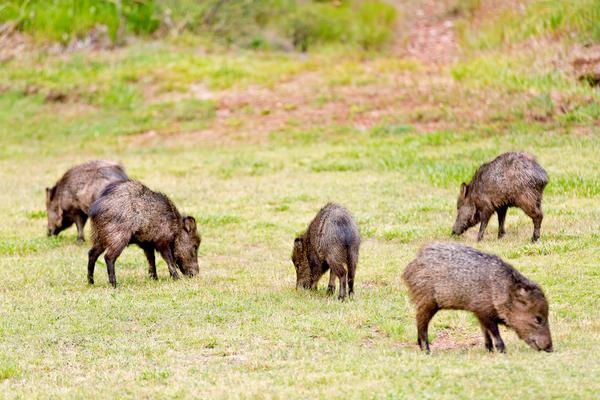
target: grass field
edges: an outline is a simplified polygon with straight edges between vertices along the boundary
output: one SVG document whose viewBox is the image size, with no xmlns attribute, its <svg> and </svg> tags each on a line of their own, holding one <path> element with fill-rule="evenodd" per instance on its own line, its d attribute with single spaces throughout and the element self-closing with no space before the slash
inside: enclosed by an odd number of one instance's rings
<svg viewBox="0 0 600 400">
<path fill-rule="evenodd" d="M 0 398 L 595 398 L 600 392 L 600 126 L 599 90 L 576 81 L 568 69 L 554 63 L 555 56 L 567 54 L 571 44 L 558 40 L 543 46 L 468 51 L 454 62 L 442 65 L 391 54 L 325 49 L 307 54 L 204 50 L 197 38 L 186 36 L 177 40 L 137 41 L 122 49 L 61 53 L 32 50 L 0 65 Z M 95 157 L 122 160 L 130 176 L 170 196 L 182 212 L 196 216 L 202 236 L 199 277 L 172 282 L 162 259 L 158 263 L 159 281 L 149 280 L 143 250 L 131 246 L 115 264 L 119 288 L 111 289 L 102 260 L 97 263 L 95 286 L 85 284 L 88 242 L 78 246 L 74 227 L 55 238 L 45 237 L 44 187 L 52 185 L 69 166 Z M 510 331 L 502 330 L 509 354 L 487 354 L 476 319 L 466 312 L 440 312 L 430 324 L 431 356 L 417 349 L 414 311 L 399 275 L 421 245 L 433 239 L 455 240 L 501 256 L 543 287 L 549 300 L 555 353 L 536 353 Z M 460 182 L 468 180 L 479 164 L 511 149 L 533 152 L 550 176 L 543 203 L 545 214 L 539 243 L 531 244 L 532 222 L 518 209 L 508 211 L 506 237 L 498 241 L 495 216 L 482 243 L 476 243 L 476 227 L 457 239 L 450 237 Z M 290 259 L 294 236 L 304 230 L 318 209 L 329 200 L 342 203 L 354 213 L 363 237 L 354 299 L 343 302 L 325 295 L 326 275 L 317 292 L 295 291 L 295 271 Z"/>
</svg>

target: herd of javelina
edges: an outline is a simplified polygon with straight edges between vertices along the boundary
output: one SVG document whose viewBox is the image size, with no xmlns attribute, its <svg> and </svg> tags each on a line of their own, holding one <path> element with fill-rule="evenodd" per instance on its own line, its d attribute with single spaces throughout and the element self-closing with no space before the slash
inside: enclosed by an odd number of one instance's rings
<svg viewBox="0 0 600 400">
<path fill-rule="evenodd" d="M 48 235 L 56 235 L 74 223 L 78 231 L 78 241 L 84 242 L 83 228 L 89 216 L 91 220 L 91 248 L 88 254 L 88 282 L 93 285 L 95 263 L 103 252 L 111 285 L 116 288 L 115 262 L 126 246 L 136 244 L 143 249 L 148 262 L 150 278 L 156 279 L 155 250 L 164 258 L 173 279 L 179 279 L 178 269 L 188 277 L 198 274 L 198 250 L 201 240 L 195 219 L 181 214 L 175 205 L 166 195 L 154 191 L 137 181 L 129 179 L 122 165 L 109 161 L 97 160 L 71 167 L 53 187 L 46 189 L 46 204 L 48 220 Z M 420 249 L 415 259 L 408 264 L 402 275 L 416 309 L 418 345 L 429 354 L 428 326 L 431 319 L 441 309 L 467 310 L 475 314 L 481 326 L 487 351 L 505 352 L 505 347 L 497 325 L 503 324 L 515 331 L 519 337 L 536 350 L 553 351 L 548 319 L 548 304 L 542 289 L 500 258 L 454 242 L 431 242 Z M 532 155 L 522 152 L 509 152 L 481 165 L 469 183 L 462 183 L 457 203 L 457 217 L 451 234 L 459 235 L 479 222 L 478 240 L 482 240 L 489 219 L 496 211 L 499 223 L 498 238 L 505 235 L 505 217 L 509 207 L 519 207 L 532 219 L 534 227 L 532 241 L 538 241 L 543 216 L 541 205 L 543 192 L 548 180 L 547 174 Z M 361 240 L 358 227 L 350 212 L 339 204 L 329 203 L 320 210 L 302 235 L 294 239 L 291 258 L 296 271 L 297 288 L 316 289 L 320 278 L 329 270 L 330 276 L 327 292 L 332 294 L 339 279 L 339 298 L 343 300 L 348 295 L 352 296 Z"/>
</svg>

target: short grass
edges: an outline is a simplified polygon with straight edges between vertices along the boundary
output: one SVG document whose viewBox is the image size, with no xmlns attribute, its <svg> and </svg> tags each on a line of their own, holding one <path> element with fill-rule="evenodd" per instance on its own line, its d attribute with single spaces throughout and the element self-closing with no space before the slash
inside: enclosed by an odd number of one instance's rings
<svg viewBox="0 0 600 400">
<path fill-rule="evenodd" d="M 116 52 L 32 55 L 3 64 L 0 70 L 0 216 L 0 397 L 9 398 L 512 398 L 594 398 L 600 391 L 600 276 L 597 268 L 600 261 L 600 133 L 597 124 L 596 92 L 543 65 L 528 69 L 528 58 L 520 55 L 493 69 L 487 53 L 463 60 L 451 67 L 434 69 L 383 55 L 330 54 L 290 55 L 255 53 L 196 54 L 169 42 L 139 43 Z M 196 216 L 202 236 L 199 277 L 172 282 L 162 259 L 158 264 L 159 282 L 149 280 L 142 250 L 128 247 L 117 262 L 118 290 L 108 285 L 103 261 L 98 261 L 95 286 L 85 284 L 88 243 L 77 246 L 74 228 L 51 240 L 45 237 L 44 191 L 72 164 L 99 157 L 121 160 L 132 177 L 168 194 L 183 212 Z M 550 301 L 550 322 L 556 349 L 553 354 L 537 353 L 504 328 L 508 355 L 486 354 L 475 318 L 464 312 L 440 312 L 431 323 L 432 354 L 427 356 L 417 350 L 413 308 L 399 276 L 422 244 L 434 239 L 454 240 L 500 255 L 543 287 Z M 308 86 L 315 76 L 322 78 L 327 95 L 297 107 L 308 111 L 326 106 L 347 91 L 393 83 L 396 75 L 407 78 L 411 102 L 400 93 L 397 112 L 370 126 L 338 121 L 305 128 L 303 119 L 273 130 L 258 140 L 250 140 L 252 122 L 262 114 L 248 111 L 248 119 L 210 136 L 228 108 L 217 99 L 177 97 L 196 85 L 227 93 L 264 88 L 274 89 L 295 78 Z M 484 241 L 477 244 L 475 228 L 456 240 L 450 238 L 459 183 L 468 179 L 480 163 L 510 149 L 534 152 L 551 177 L 544 199 L 545 216 L 540 243 L 531 244 L 532 222 L 519 210 L 509 210 L 506 238 L 497 240 L 497 222 L 491 223 Z M 353 212 L 363 236 L 355 299 L 340 302 L 325 295 L 325 281 L 317 292 L 295 291 L 295 272 L 290 260 L 293 240 L 326 201 L 339 201 Z M 434 74 L 447 82 L 424 94 L 414 83 Z M 557 93 L 571 100 L 569 112 L 578 112 L 581 118 L 568 118 L 554 107 Z M 52 102 L 52 91 L 66 94 L 64 102 Z M 531 113 L 549 113 L 545 119 L 533 118 Z"/>
</svg>

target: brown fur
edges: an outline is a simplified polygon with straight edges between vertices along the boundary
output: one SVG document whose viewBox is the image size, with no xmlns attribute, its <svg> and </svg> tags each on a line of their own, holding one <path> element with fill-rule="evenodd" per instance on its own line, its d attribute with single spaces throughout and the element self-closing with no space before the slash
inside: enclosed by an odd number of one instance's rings
<svg viewBox="0 0 600 400">
<path fill-rule="evenodd" d="M 107 185 L 113 182 L 127 180 L 128 178 L 122 166 L 116 162 L 101 160 L 94 160 L 75 166 L 68 170 L 54 186 L 46 189 L 46 206 L 48 221 L 47 236 L 57 235 L 63 230 L 75 223 L 78 231 L 78 241 L 84 241 L 84 227 L 88 217 L 88 211 L 92 203 L 96 200 Z"/>
<path fill-rule="evenodd" d="M 548 182 L 548 177 L 545 170 L 540 166 L 532 155 L 520 152 L 510 152 L 501 155 L 489 163 L 482 164 L 468 185 L 463 182 L 457 203 L 457 217 L 452 232 L 457 235 L 480 222 L 478 241 L 482 239 L 487 225 L 494 212 L 498 213 L 499 228 L 498 235 L 499 239 L 505 235 L 504 223 L 508 208 L 513 207 L 521 208 L 532 219 L 534 226 L 532 241 L 537 241 L 540 236 L 540 229 L 543 216 L 541 207 L 543 191 Z"/>
<path fill-rule="evenodd" d="M 471 311 L 478 317 L 484 337 L 486 350 L 493 351 L 492 336 L 494 339 L 497 352 L 505 352 L 505 346 L 498 329 L 498 324 L 504 324 L 513 330 L 532 347 L 538 350 L 552 351 L 552 341 L 548 321 L 548 304 L 544 294 L 538 285 L 529 280 L 512 267 L 496 256 L 480 252 L 473 248 L 454 243 L 434 242 L 423 247 L 413 261 L 408 264 L 403 274 L 403 279 L 406 284 L 417 311 L 416 315 L 418 335 L 418 342 L 421 348 L 429 353 L 428 328 L 429 322 L 436 312 L 443 309 L 455 309 Z"/>
<path fill-rule="evenodd" d="M 328 292 L 332 294 L 335 290 L 335 278 L 338 277 L 340 282 L 339 299 L 346 298 L 348 285 L 350 295 L 354 294 L 354 278 L 359 255 L 360 237 L 357 226 L 348 210 L 337 204 L 329 203 L 319 211 L 303 235 L 295 239 L 292 258 L 297 274 L 297 288 L 309 288 L 316 289 L 319 280 L 327 270 L 331 268 Z M 343 266 L 347 265 L 347 271 Z"/>
<path fill-rule="evenodd" d="M 157 279 L 154 251 L 158 250 L 166 262 L 172 279 L 178 279 L 177 266 L 186 275 L 193 276 L 198 273 L 197 253 L 201 241 L 194 218 L 190 216 L 181 216 L 175 205 L 164 194 L 153 191 L 135 180 L 110 184 L 104 191 L 99 199 L 93 203 L 90 209 L 90 217 L 92 221 L 92 235 L 93 245 L 89 252 L 88 269 L 88 282 L 94 284 L 93 278 L 95 263 L 98 257 L 106 250 L 105 259 L 111 284 L 116 288 L 116 279 L 114 269 L 114 263 L 125 247 L 129 244 L 136 244 L 144 250 L 149 264 L 149 274 L 153 279 Z"/>
</svg>

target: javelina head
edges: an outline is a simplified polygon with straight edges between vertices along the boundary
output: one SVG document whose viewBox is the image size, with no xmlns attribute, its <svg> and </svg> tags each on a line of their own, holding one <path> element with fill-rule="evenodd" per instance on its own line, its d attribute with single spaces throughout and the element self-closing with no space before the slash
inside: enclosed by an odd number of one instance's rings
<svg viewBox="0 0 600 400">
<path fill-rule="evenodd" d="M 296 270 L 297 280 L 296 287 L 297 289 L 302 288 L 306 289 L 310 288 L 312 283 L 311 278 L 310 267 L 308 261 L 308 254 L 304 238 L 300 237 L 296 237 L 294 241 L 294 245 L 292 255 L 292 260 Z"/>
<path fill-rule="evenodd" d="M 479 217 L 472 197 L 470 194 L 469 185 L 462 183 L 460 192 L 457 203 L 457 208 L 458 214 L 452 230 L 453 235 L 460 235 L 466 230 L 479 222 Z"/>
<path fill-rule="evenodd" d="M 56 194 L 56 186 L 50 188 L 46 188 L 46 199 L 47 221 L 47 235 L 49 236 L 58 235 L 63 230 L 69 227 L 73 222 L 63 215 L 63 211 L 59 204 Z"/>
<path fill-rule="evenodd" d="M 194 276 L 199 272 L 198 259 L 198 249 L 202 239 L 198 233 L 195 219 L 190 216 L 184 216 L 182 219 L 182 228 L 175 239 L 174 252 L 175 262 L 178 268 L 185 274 L 189 276 Z"/>
<path fill-rule="evenodd" d="M 548 304 L 543 292 L 536 286 L 524 284 L 518 284 L 511 292 L 511 308 L 507 318 L 507 325 L 514 329 L 518 336 L 534 349 L 549 352 L 553 352 L 553 347 L 549 325 L 548 316 Z"/>
</svg>

